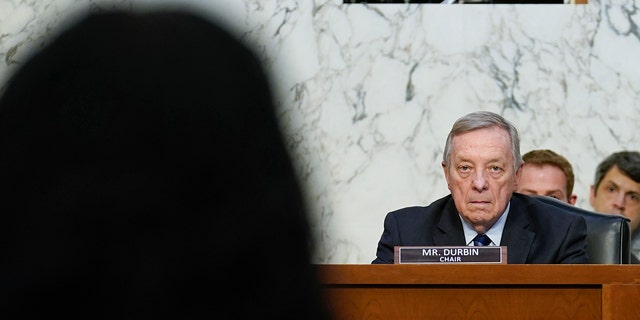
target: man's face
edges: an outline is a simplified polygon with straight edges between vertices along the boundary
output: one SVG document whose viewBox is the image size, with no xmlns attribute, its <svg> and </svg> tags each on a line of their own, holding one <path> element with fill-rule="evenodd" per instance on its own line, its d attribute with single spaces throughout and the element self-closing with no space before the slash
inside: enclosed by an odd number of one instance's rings
<svg viewBox="0 0 640 320">
<path fill-rule="evenodd" d="M 577 197 L 573 195 L 568 195 L 566 191 L 566 186 L 567 180 L 563 171 L 556 166 L 547 164 L 542 165 L 526 163 L 522 166 L 522 171 L 516 187 L 516 191 L 523 194 L 532 195 L 538 195 L 549 196 L 571 204 L 575 204 Z"/>
<path fill-rule="evenodd" d="M 449 167 L 442 163 L 449 190 L 452 194 L 457 210 L 465 220 L 472 224 L 476 232 L 483 233 L 493 225 L 505 210 L 515 188 L 516 178 L 520 171 L 514 172 L 514 162 L 509 135 L 505 130 L 497 127 L 492 127 L 469 132 L 453 137 L 451 144 L 451 152 L 449 160 Z"/>
<path fill-rule="evenodd" d="M 597 191 L 592 184 L 590 194 L 590 203 L 595 211 L 603 213 L 616 213 L 621 214 L 627 217 L 631 220 L 631 230 L 634 231 L 640 224 L 640 184 L 634 181 L 619 170 L 618 166 L 613 166 L 605 175 L 599 185 Z"/>
</svg>

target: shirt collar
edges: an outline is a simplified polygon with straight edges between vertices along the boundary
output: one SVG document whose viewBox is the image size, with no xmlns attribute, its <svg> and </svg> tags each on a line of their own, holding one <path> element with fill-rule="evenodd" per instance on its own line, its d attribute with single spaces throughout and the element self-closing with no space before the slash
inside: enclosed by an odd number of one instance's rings
<svg viewBox="0 0 640 320">
<path fill-rule="evenodd" d="M 504 212 L 489 230 L 487 230 L 485 234 L 492 240 L 490 246 L 499 246 L 501 242 L 502 233 L 505 225 L 506 219 L 508 215 L 510 208 L 510 202 L 509 202 Z M 459 213 L 459 217 L 462 223 L 466 242 L 467 246 L 471 244 L 473 240 L 477 233 L 469 223 L 463 219 Z"/>
</svg>

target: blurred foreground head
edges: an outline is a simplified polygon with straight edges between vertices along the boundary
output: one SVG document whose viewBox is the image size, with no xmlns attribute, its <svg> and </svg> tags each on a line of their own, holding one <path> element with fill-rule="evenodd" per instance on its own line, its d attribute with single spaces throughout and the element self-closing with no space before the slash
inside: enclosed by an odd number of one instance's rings
<svg viewBox="0 0 640 320">
<path fill-rule="evenodd" d="M 107 12 L 93 15 L 77 21 L 26 62 L 11 79 L 0 101 L 0 183 L 3 197 L 0 207 L 8 234 L 6 263 L 12 319 L 51 317 L 94 319 L 131 319 L 158 318 L 319 319 L 325 317 L 310 259 L 313 251 L 303 197 L 277 122 L 267 77 L 252 51 L 215 24 L 186 12 L 157 11 L 142 13 Z"/>
</svg>

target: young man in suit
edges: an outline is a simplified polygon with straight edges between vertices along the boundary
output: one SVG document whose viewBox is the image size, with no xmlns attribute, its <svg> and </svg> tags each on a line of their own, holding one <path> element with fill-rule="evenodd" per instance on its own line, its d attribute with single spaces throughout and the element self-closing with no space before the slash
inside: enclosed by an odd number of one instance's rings
<svg viewBox="0 0 640 320">
<path fill-rule="evenodd" d="M 596 212 L 615 214 L 621 214 L 630 219 L 630 224 L 632 236 L 631 242 L 632 250 L 632 263 L 636 264 L 640 263 L 640 158 L 640 152 L 634 151 L 620 151 L 611 154 L 600 163 L 596 169 L 594 183 L 590 188 L 590 203 Z"/>
<path fill-rule="evenodd" d="M 377 248 L 377 255 L 372 264 L 394 263 L 394 246 L 458 246 L 473 245 L 476 236 L 488 237 L 488 245 L 507 246 L 507 264 L 528 264 L 587 263 L 586 244 L 586 222 L 582 217 L 568 213 L 526 195 L 514 193 L 522 164 L 519 135 L 516 127 L 498 114 L 480 111 L 467 114 L 455 122 L 446 140 L 442 165 L 450 194 L 424 207 L 417 206 L 404 208 L 388 213 L 384 221 L 384 229 Z"/>
<path fill-rule="evenodd" d="M 532 150 L 523 155 L 523 159 L 524 163 L 521 174 L 516 187 L 516 192 L 529 195 L 539 195 L 552 197 L 570 204 L 574 206 L 577 200 L 577 195 L 572 193 L 575 179 L 573 169 L 571 164 L 566 158 L 551 150 L 547 149 Z"/>
</svg>

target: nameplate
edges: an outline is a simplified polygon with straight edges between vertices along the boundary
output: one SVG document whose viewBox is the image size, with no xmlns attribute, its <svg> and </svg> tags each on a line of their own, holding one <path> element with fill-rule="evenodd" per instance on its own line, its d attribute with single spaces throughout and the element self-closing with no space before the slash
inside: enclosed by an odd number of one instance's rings
<svg viewBox="0 0 640 320">
<path fill-rule="evenodd" d="M 506 264 L 507 246 L 412 246 L 396 246 L 394 249 L 394 263 L 397 264 Z"/>
</svg>

